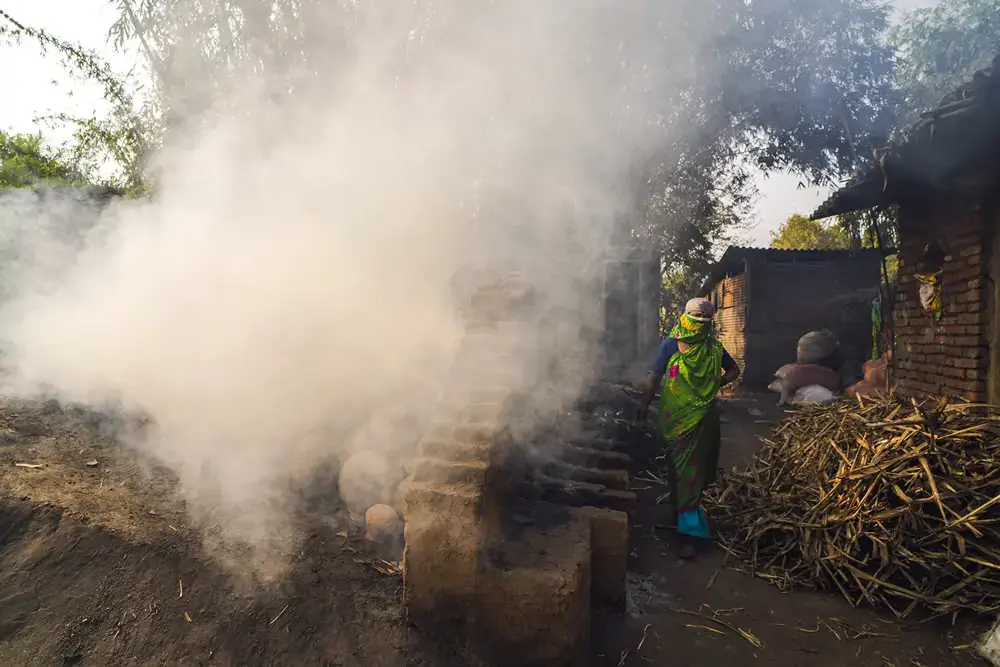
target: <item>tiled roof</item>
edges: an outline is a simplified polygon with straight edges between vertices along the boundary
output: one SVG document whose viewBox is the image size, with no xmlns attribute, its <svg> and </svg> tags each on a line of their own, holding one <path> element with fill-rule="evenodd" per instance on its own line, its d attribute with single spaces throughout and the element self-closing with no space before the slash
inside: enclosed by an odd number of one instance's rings
<svg viewBox="0 0 1000 667">
<path fill-rule="evenodd" d="M 925 113 L 888 145 L 875 152 L 873 162 L 823 202 L 810 217 L 814 220 L 893 203 L 895 196 L 892 187 L 895 182 L 932 183 L 937 178 L 965 162 L 968 155 L 995 153 L 997 148 L 989 142 L 977 141 L 977 137 L 1000 131 L 1000 54 L 993 59 L 991 66 L 977 72 L 971 80 L 944 98 L 938 107 Z M 934 153 L 948 153 L 935 159 L 931 159 L 930 143 L 936 138 L 941 139 L 933 145 Z"/>
</svg>

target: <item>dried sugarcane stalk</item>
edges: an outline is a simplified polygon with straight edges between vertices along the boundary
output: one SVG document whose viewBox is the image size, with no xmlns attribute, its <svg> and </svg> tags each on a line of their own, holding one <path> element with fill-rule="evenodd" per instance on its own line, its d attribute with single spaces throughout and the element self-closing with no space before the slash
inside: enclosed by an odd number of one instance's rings
<svg viewBox="0 0 1000 667">
<path fill-rule="evenodd" d="M 802 408 L 777 425 L 752 464 L 745 470 L 726 474 L 706 499 L 710 511 L 719 523 L 722 548 L 746 563 L 750 571 L 784 589 L 797 586 L 837 590 L 852 604 L 884 605 L 902 617 L 920 609 L 937 615 L 964 610 L 985 614 L 1000 613 L 1000 413 L 977 404 L 941 402 L 928 406 L 891 397 L 861 398 L 828 406 Z"/>
</svg>

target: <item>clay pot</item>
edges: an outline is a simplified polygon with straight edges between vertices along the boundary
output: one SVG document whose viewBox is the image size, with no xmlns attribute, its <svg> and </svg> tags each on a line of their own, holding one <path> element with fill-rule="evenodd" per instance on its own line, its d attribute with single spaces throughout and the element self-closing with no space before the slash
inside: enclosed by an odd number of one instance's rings
<svg viewBox="0 0 1000 667">
<path fill-rule="evenodd" d="M 398 536 L 403 526 L 395 509 L 387 505 L 378 504 L 369 508 L 365 514 L 365 538 L 370 542 L 384 543 Z"/>
<path fill-rule="evenodd" d="M 405 521 L 405 497 L 408 490 L 412 483 L 413 480 L 412 475 L 404 479 L 398 486 L 392 500 L 392 506 Z"/>
</svg>

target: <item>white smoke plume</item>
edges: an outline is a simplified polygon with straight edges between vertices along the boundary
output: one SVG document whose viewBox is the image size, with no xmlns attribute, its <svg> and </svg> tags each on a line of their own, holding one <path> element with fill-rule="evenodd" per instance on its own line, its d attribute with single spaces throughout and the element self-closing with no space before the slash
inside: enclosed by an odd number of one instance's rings
<svg viewBox="0 0 1000 667">
<path fill-rule="evenodd" d="M 1 203 L 5 235 L 32 249 L 5 272 L 7 299 L 0 313 L 8 392 L 29 396 L 54 392 L 60 399 L 102 407 L 110 400 L 151 417 L 155 425 L 137 445 L 177 471 L 193 512 L 211 513 L 229 533 L 268 554 L 281 553 L 293 537 L 288 487 L 322 462 L 355 448 L 392 447 L 405 453 L 434 412 L 463 332 L 454 294 L 472 288 L 461 276 L 497 276 L 516 269 L 537 287 L 554 334 L 537 337 L 545 356 L 591 358 L 585 331 L 600 329 L 602 277 L 615 222 L 629 213 L 627 173 L 659 137 L 655 92 L 669 86 L 679 54 L 692 53 L 698 36 L 668 23 L 669 12 L 652 4 L 603 0 L 555 3 L 513 1 L 436 5 L 441 29 L 422 41 L 390 18 L 357 29 L 354 54 L 328 83 L 314 80 L 274 101 L 271 75 L 242 72 L 226 87 L 212 86 L 205 73 L 178 57 L 172 75 L 186 90 L 215 90 L 171 129 L 157 160 L 154 198 L 109 207 L 89 235 L 46 232 L 55 213 L 48 203 L 25 212 Z M 548 377 L 536 417 L 555 410 L 586 381 L 586 363 Z M 514 360 L 536 375 L 536 355 Z M 311 25 L 309 35 L 336 34 Z"/>
</svg>

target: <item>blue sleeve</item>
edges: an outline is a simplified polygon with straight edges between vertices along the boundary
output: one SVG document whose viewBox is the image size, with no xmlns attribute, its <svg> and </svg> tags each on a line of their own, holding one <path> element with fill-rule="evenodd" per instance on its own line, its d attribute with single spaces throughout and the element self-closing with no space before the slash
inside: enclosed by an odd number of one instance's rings
<svg viewBox="0 0 1000 667">
<path fill-rule="evenodd" d="M 676 340 L 668 337 L 661 342 L 656 359 L 652 368 L 652 372 L 658 375 L 665 374 L 668 362 L 673 355 L 678 352 L 678 345 Z"/>
</svg>

